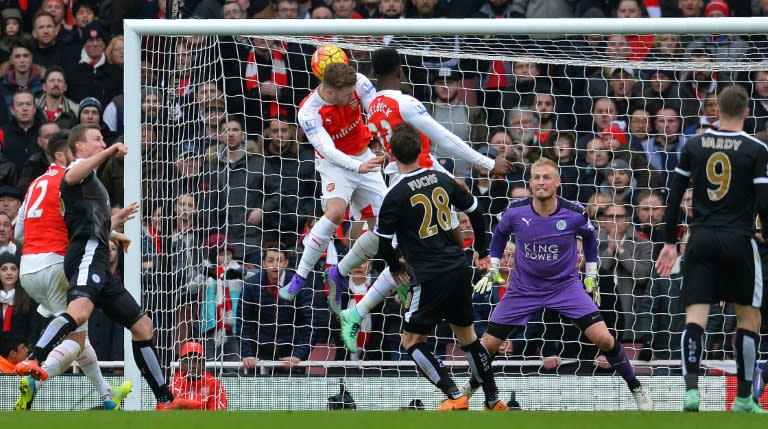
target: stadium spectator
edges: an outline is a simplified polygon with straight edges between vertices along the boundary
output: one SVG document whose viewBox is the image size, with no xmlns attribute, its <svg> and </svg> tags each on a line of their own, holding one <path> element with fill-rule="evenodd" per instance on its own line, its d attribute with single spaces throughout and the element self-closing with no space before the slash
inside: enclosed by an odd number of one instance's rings
<svg viewBox="0 0 768 429">
<path fill-rule="evenodd" d="M 35 107 L 34 95 L 29 90 L 21 90 L 13 94 L 11 109 L 11 120 L 0 128 L 0 147 L 7 159 L 15 164 L 15 170 L 17 174 L 22 170 L 24 163 L 31 155 L 41 150 L 36 140 L 39 127 L 46 122 L 42 114 Z"/>
<path fill-rule="evenodd" d="M 55 121 L 42 124 L 38 132 L 37 139 L 37 143 L 41 150 L 33 154 L 26 160 L 15 186 L 23 192 L 26 192 L 29 183 L 36 178 L 44 173 L 52 162 L 47 150 L 49 140 L 52 135 L 61 130 Z"/>
<path fill-rule="evenodd" d="M 615 121 L 619 119 L 616 103 L 608 97 L 600 97 L 592 101 L 591 114 L 583 115 L 578 115 L 577 120 L 576 128 L 579 133 L 579 138 L 576 146 L 578 155 L 577 160 L 580 165 L 584 162 L 584 151 L 588 142 L 595 136 L 598 136 Z"/>
<path fill-rule="evenodd" d="M 218 379 L 205 368 L 206 361 L 205 352 L 202 344 L 194 341 L 189 341 L 182 344 L 179 359 L 179 370 L 175 372 L 170 381 L 171 390 L 175 397 L 174 403 L 178 408 L 196 410 L 225 410 L 229 407 L 226 392 L 220 380 Z"/>
<path fill-rule="evenodd" d="M 603 141 L 610 152 L 613 160 L 621 160 L 627 163 L 631 169 L 630 174 L 632 177 L 632 189 L 642 189 L 657 188 L 663 186 L 663 178 L 658 172 L 648 167 L 648 161 L 641 146 L 641 142 L 637 142 L 634 147 L 630 144 L 630 140 L 622 127 L 623 122 L 615 122 L 601 134 Z M 627 200 L 626 203 L 631 204 L 632 200 Z"/>
<path fill-rule="evenodd" d="M 297 232 L 303 230 L 310 217 L 316 212 L 317 199 L 319 188 L 315 182 L 314 153 L 310 148 L 299 144 L 296 139 L 296 125 L 291 118 L 274 117 L 269 120 L 264 145 L 265 166 L 263 219 L 264 241 L 280 241 L 290 248 L 294 248 L 298 237 Z"/>
<path fill-rule="evenodd" d="M 644 35 L 625 35 L 630 51 L 628 58 L 631 61 L 643 61 L 653 46 L 655 36 L 646 34 Z M 616 9 L 616 18 L 638 18 L 647 17 L 648 13 L 642 0 L 619 0 Z"/>
<path fill-rule="evenodd" d="M 226 0 L 222 6 L 221 11 L 222 18 L 227 19 L 242 19 L 246 18 L 246 10 L 239 4 L 237 0 Z"/>
<path fill-rule="evenodd" d="M 14 252 L 0 251 L 0 311 L 0 332 L 4 334 L 10 333 L 21 336 L 28 343 L 34 342 L 43 326 L 44 320 L 36 311 L 37 304 L 20 285 L 19 278 L 19 256 Z M 2 222 L 2 214 L 0 214 L 0 222 Z"/>
<path fill-rule="evenodd" d="M 57 41 L 57 36 L 58 26 L 55 25 L 54 17 L 45 11 L 39 11 L 34 15 L 32 36 L 36 42 L 33 58 L 34 63 L 46 67 L 64 64 L 70 60 L 64 55 L 65 49 Z"/>
<path fill-rule="evenodd" d="M 332 9 L 324 3 L 320 3 L 312 7 L 310 18 L 313 19 L 332 19 L 334 18 Z"/>
<path fill-rule="evenodd" d="M 693 135 L 699 134 L 709 129 L 719 129 L 719 120 L 717 104 L 717 95 L 713 93 L 707 96 L 707 98 L 702 101 L 701 114 L 700 112 L 698 123 L 692 124 L 687 127 L 683 133 L 686 138 Z M 750 124 L 749 126 L 753 128 L 755 127 L 754 117 L 750 117 L 744 122 Z"/>
<path fill-rule="evenodd" d="M 700 17 L 703 15 L 704 7 L 704 0 L 679 0 L 677 4 L 679 16 L 687 18 L 690 17 Z"/>
<path fill-rule="evenodd" d="M 380 0 L 378 9 L 380 18 L 391 19 L 400 19 L 405 17 L 406 0 Z"/>
<path fill-rule="evenodd" d="M 574 2 L 567 0 L 533 0 L 525 1 L 515 0 L 513 9 L 517 17 L 536 18 L 569 18 L 574 17 Z"/>
<path fill-rule="evenodd" d="M 84 39 L 79 56 L 79 61 L 68 64 L 69 67 L 65 69 L 68 82 L 67 96 L 78 102 L 87 97 L 94 97 L 103 105 L 109 103 L 114 96 L 122 92 L 123 82 L 123 75 L 121 67 L 108 63 L 105 53 L 105 49 L 110 37 L 97 22 L 92 22 L 83 31 Z"/>
<path fill-rule="evenodd" d="M 435 120 L 466 143 L 472 145 L 476 145 L 487 141 L 487 135 L 488 131 L 485 125 L 485 111 L 481 108 L 467 105 L 462 98 L 462 77 L 459 71 L 452 69 L 440 69 L 433 72 L 432 82 L 433 94 L 432 101 L 424 104 L 427 110 Z M 454 159 L 454 175 L 458 177 L 470 177 L 472 165 L 469 161 L 462 159 Z M 436 149 L 434 153 L 436 157 L 441 157 L 440 149 Z"/>
<path fill-rule="evenodd" d="M 204 208 L 206 216 L 210 205 L 209 201 L 210 197 L 212 176 L 209 163 L 204 160 L 202 155 L 195 145 L 189 143 L 185 143 L 180 146 L 177 157 L 174 160 L 174 168 L 173 172 L 169 177 L 171 193 L 175 196 L 190 192 L 201 200 L 200 208 Z"/>
<path fill-rule="evenodd" d="M 601 223 L 599 241 L 600 271 L 616 280 L 614 289 L 619 305 L 612 310 L 619 312 L 619 317 L 624 319 L 617 324 L 620 329 L 620 340 L 634 342 L 641 337 L 635 333 L 639 331 L 635 323 L 635 316 L 639 310 L 639 297 L 647 294 L 649 281 L 653 267 L 651 257 L 652 243 L 635 235 L 634 229 L 631 222 L 632 217 L 629 205 L 613 203 L 604 207 L 597 220 Z"/>
<path fill-rule="evenodd" d="M 685 60 L 685 49 L 682 37 L 678 34 L 657 34 L 654 39 L 654 45 L 647 57 L 646 60 L 652 61 L 671 62 L 681 62 Z"/>
<path fill-rule="evenodd" d="M 111 131 L 102 119 L 103 105 L 99 100 L 93 97 L 86 97 L 80 101 L 78 108 L 78 124 L 85 124 L 96 125 L 100 127 L 102 134 L 107 142 L 110 143 L 115 137 Z"/>
<path fill-rule="evenodd" d="M 263 153 L 261 140 L 258 143 L 248 139 L 241 119 L 233 115 L 222 117 L 216 128 L 221 131 L 215 142 L 207 149 L 207 160 L 213 164 L 217 161 L 221 152 L 241 150 L 242 146 L 249 155 L 259 155 Z"/>
<path fill-rule="evenodd" d="M 357 4 L 357 0 L 331 0 L 330 5 L 334 13 L 334 18 L 339 19 L 362 19 L 363 15 L 356 10 Z"/>
<path fill-rule="evenodd" d="M 6 212 L 0 212 L 0 253 L 7 253 L 16 254 L 18 249 L 16 244 L 12 240 L 13 231 L 14 227 L 13 220 Z M 10 187 L 0 187 L 0 191 L 8 191 Z"/>
<path fill-rule="evenodd" d="M 678 112 L 674 107 L 664 107 L 657 113 L 654 121 L 656 133 L 641 144 L 642 149 L 648 161 L 648 167 L 658 171 L 662 177 L 664 186 L 668 188 L 671 178 L 671 174 L 677 165 L 679 154 L 685 142 L 685 137 L 682 133 L 681 122 Z"/>
<path fill-rule="evenodd" d="M 754 120 L 753 132 L 757 133 L 766 130 L 766 122 L 768 119 L 768 70 L 759 70 L 751 73 L 751 77 L 750 81 L 752 85 L 752 93 L 750 99 L 750 115 Z"/>
<path fill-rule="evenodd" d="M 256 257 L 257 263 L 262 234 L 263 209 L 263 186 L 264 158 L 259 155 L 249 154 L 245 140 L 228 139 L 227 145 L 220 145 L 216 161 L 210 165 L 215 176 L 212 201 L 216 210 L 217 225 L 226 228 L 229 243 L 235 245 L 235 258 L 249 263 L 254 262 L 251 258 Z"/>
<path fill-rule="evenodd" d="M 17 334 L 7 333 L 0 333 L 0 374 L 14 374 L 14 368 L 16 364 L 26 359 L 28 354 L 28 348 L 26 339 Z"/>
<path fill-rule="evenodd" d="M 273 19 L 297 19 L 299 16 L 299 0 L 278 0 L 274 2 L 275 12 Z"/>
<path fill-rule="evenodd" d="M 308 359 L 313 328 L 313 308 L 318 308 L 319 303 L 313 302 L 314 291 L 320 288 L 321 281 L 313 273 L 308 280 L 308 287 L 302 288 L 293 302 L 286 301 L 278 295 L 278 288 L 287 285 L 293 274 L 288 268 L 288 254 L 282 246 L 277 247 L 265 247 L 262 252 L 262 268 L 246 280 L 242 296 L 242 313 L 238 320 L 242 322 L 242 363 L 244 368 L 250 370 L 255 368 L 260 360 L 271 360 L 284 362 L 282 367 L 263 368 L 263 372 L 302 374 L 306 371 L 304 367 L 296 366 Z"/>
<path fill-rule="evenodd" d="M 117 35 L 111 39 L 105 50 L 105 54 L 107 59 L 107 62 L 114 65 L 118 67 L 122 70 L 124 67 L 125 52 L 124 51 L 124 37 L 121 35 Z"/>
<path fill-rule="evenodd" d="M 579 175 L 578 168 L 575 163 L 576 159 L 576 152 L 575 148 L 576 136 L 572 131 L 552 132 L 544 146 L 543 156 L 556 162 L 559 166 L 561 179 L 561 196 L 566 199 L 572 201 L 577 201 L 579 189 L 577 183 Z"/>
<path fill-rule="evenodd" d="M 15 8 L 6 8 L 2 10 L 2 35 L 0 38 L 0 63 L 9 60 L 10 56 L 11 47 L 22 33 L 22 21 L 23 23 L 21 12 Z"/>
<path fill-rule="evenodd" d="M 686 45 L 686 55 L 690 60 L 691 54 L 702 49 L 708 52 L 711 56 L 712 60 L 722 62 L 734 61 L 734 62 L 747 60 L 751 48 L 748 43 L 738 35 L 730 34 L 713 34 L 700 36 Z M 725 16 L 731 16 L 730 6 L 723 0 L 711 0 L 707 5 L 705 11 L 705 16 L 714 18 Z M 724 70 L 720 70 L 718 80 L 725 82 L 735 82 L 742 78 L 739 71 Z"/>
<path fill-rule="evenodd" d="M 593 138 L 587 142 L 586 147 L 585 162 L 585 166 L 578 166 L 579 176 L 577 181 L 579 188 L 578 201 L 583 202 L 587 201 L 597 190 L 597 186 L 605 181 L 605 169 L 611 161 L 611 153 L 601 138 Z"/>
<path fill-rule="evenodd" d="M 54 65 L 47 68 L 43 77 L 42 93 L 37 99 L 36 105 L 38 109 L 42 111 L 46 118 L 47 122 L 54 122 L 61 128 L 70 128 L 77 124 L 79 108 L 78 103 L 64 96 L 68 89 L 65 73 L 62 67 Z"/>
<path fill-rule="evenodd" d="M 5 213 L 10 217 L 12 224 L 15 224 L 18 213 L 24 197 L 24 195 L 19 188 L 12 186 L 0 186 L 0 211 Z"/>
<path fill-rule="evenodd" d="M 11 56 L 8 62 L 0 65 L 0 73 L 3 76 L 0 82 L 0 88 L 5 104 L 10 107 L 14 94 L 22 90 L 28 90 L 35 96 L 42 94 L 42 69 L 32 61 L 33 57 L 33 50 L 32 43 L 25 37 L 18 39 L 11 47 Z M 10 111 L 8 117 L 10 120 Z"/>
<path fill-rule="evenodd" d="M 66 40 L 70 35 L 72 28 L 71 23 L 67 22 L 66 18 L 68 6 L 65 0 L 44 0 L 40 9 L 53 16 L 56 24 L 59 27 L 58 32 L 58 36 L 59 40 Z"/>
<path fill-rule="evenodd" d="M 646 140 L 650 137 L 651 128 L 650 127 L 651 114 L 644 108 L 637 108 L 632 111 L 628 118 L 628 128 L 630 140 L 630 148 L 635 148 L 642 142 Z"/>
<path fill-rule="evenodd" d="M 637 188 L 637 183 L 633 176 L 633 172 L 628 163 L 621 159 L 613 159 L 610 164 L 605 170 L 605 181 L 598 185 L 598 192 L 603 193 L 609 196 L 614 204 L 622 204 L 631 205 L 633 201 L 633 189 Z"/>
<path fill-rule="evenodd" d="M 558 100 L 552 93 L 547 90 L 541 89 L 535 92 L 532 104 L 530 108 L 538 119 L 538 129 L 535 133 L 535 142 L 543 146 L 547 141 L 552 133 L 558 131 L 572 130 L 574 125 L 571 116 L 558 111 Z"/>
</svg>

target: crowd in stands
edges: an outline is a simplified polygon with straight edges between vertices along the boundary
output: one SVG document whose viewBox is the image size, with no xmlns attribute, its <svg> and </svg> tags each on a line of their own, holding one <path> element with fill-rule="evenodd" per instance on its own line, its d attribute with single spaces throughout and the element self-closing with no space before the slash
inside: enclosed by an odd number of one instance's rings
<svg viewBox="0 0 768 429">
<path fill-rule="evenodd" d="M 162 361 L 176 360 L 179 346 L 189 340 L 201 341 L 209 358 L 240 362 L 247 371 L 256 368 L 258 360 L 280 360 L 284 365 L 260 372 L 297 373 L 318 344 L 337 346 L 325 359 L 403 359 L 398 336 L 402 323 L 400 305 L 393 296 L 365 320 L 359 339 L 362 350 L 352 357 L 340 346 L 338 323 L 328 309 L 322 270 L 342 258 L 363 226 L 353 218 L 341 227 L 296 302 L 283 301 L 276 292 L 290 280 L 306 233 L 322 213 L 313 151 L 295 120 L 296 108 L 318 83 L 308 64 L 317 44 L 341 40 L 329 37 L 292 41 L 243 36 L 143 37 L 142 42 L 140 144 L 126 142 L 129 150 L 142 152 L 142 303 L 153 314 Z M 598 231 L 603 316 L 622 341 L 638 344 L 640 359 L 677 357 L 683 309 L 678 297 L 682 282 L 679 269 L 669 278 L 660 278 L 652 265 L 663 246 L 661 231 L 667 186 L 686 138 L 718 127 L 715 94 L 727 84 L 744 85 L 753 98 L 745 129 L 765 140 L 768 115 L 768 69 L 747 71 L 690 67 L 694 63 L 762 62 L 768 52 L 767 35 L 702 35 L 657 34 L 550 37 L 507 36 L 485 41 L 479 49 L 500 49 L 511 57 L 541 54 L 542 61 L 458 60 L 450 52 L 476 46 L 468 38 L 454 37 L 449 44 L 420 47 L 437 55 L 407 55 L 404 89 L 425 103 L 431 116 L 475 149 L 490 157 L 505 156 L 518 166 L 508 177 L 495 177 L 462 161 L 437 156 L 446 168 L 464 181 L 487 210 L 490 228 L 511 200 L 527 196 L 528 166 L 543 156 L 561 165 L 562 197 L 582 203 Z M 123 139 L 123 18 L 166 19 L 167 0 L 126 1 L 64 0 L 0 0 L 2 31 L 0 45 L 0 325 L 7 340 L 0 352 L 20 353 L 19 336 L 32 344 L 43 322 L 18 282 L 18 257 L 11 232 L 28 183 L 48 168 L 47 139 L 56 131 L 82 123 L 98 124 L 109 144 Z M 768 16 L 768 1 L 664 0 L 182 0 L 181 19 L 227 19 L 588 18 Z M 587 362 L 570 370 L 593 371 L 598 352 L 546 310 L 501 350 L 509 356 L 544 357 L 544 370 L 556 370 L 562 359 L 580 358 Z M 731 336 L 736 326 L 732 308 L 713 306 L 706 349 L 709 358 L 732 358 Z M 122 360 L 122 328 L 95 314 L 90 321 L 90 337 L 100 360 Z M 137 172 L 125 172 L 121 160 L 111 159 L 98 172 L 115 208 L 124 202 L 124 182 L 136 179 Z M 348 300 L 358 300 L 384 266 L 375 261 L 353 272 Z M 497 286 L 490 296 L 475 296 L 478 330 L 505 289 Z M 352 64 L 373 81 L 369 51 L 348 49 Z M 438 327 L 436 352 L 449 353 L 454 342 L 446 326 Z M 369 45 L 407 46 L 408 37 L 366 38 Z M 501 272 L 512 276 L 515 248 L 510 243 Z M 574 63 L 546 62 L 552 51 L 573 57 Z M 114 271 L 122 277 L 122 253 L 115 244 Z M 682 221 L 686 225 L 694 220 L 689 196 Z M 464 243 L 471 260 L 473 236 L 468 230 Z M 688 228 L 680 229 L 682 258 Z"/>
</svg>

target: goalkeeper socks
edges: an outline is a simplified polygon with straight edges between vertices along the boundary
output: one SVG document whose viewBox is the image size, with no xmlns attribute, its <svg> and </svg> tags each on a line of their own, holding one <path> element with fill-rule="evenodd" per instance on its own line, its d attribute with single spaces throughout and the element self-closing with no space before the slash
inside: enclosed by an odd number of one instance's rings
<svg viewBox="0 0 768 429">
<path fill-rule="evenodd" d="M 385 300 L 398 286 L 391 274 L 389 267 L 386 267 L 374 282 L 370 289 L 365 294 L 361 300 L 357 303 L 355 307 L 360 316 L 364 317 L 374 308 Z"/>
<path fill-rule="evenodd" d="M 42 368 L 45 369 L 48 374 L 49 378 L 51 378 L 61 374 L 70 367 L 70 366 L 81 352 L 81 347 L 76 341 L 69 339 L 64 339 L 61 343 L 52 350 L 47 356 L 45 360 L 42 364 Z"/>
<path fill-rule="evenodd" d="M 463 395 L 456 385 L 445 366 L 429 349 L 426 343 L 418 343 L 408 349 L 407 351 L 414 361 L 420 371 L 431 383 L 437 387 L 448 397 L 452 399 L 457 399 Z"/>
<path fill-rule="evenodd" d="M 31 360 L 44 360 L 59 341 L 78 327 L 75 321 L 68 313 L 62 313 L 50 322 L 36 343 L 28 357 Z"/>
<path fill-rule="evenodd" d="M 737 397 L 752 397 L 752 384 L 756 360 L 757 348 L 759 337 L 757 333 L 745 329 L 739 328 L 736 332 L 736 349 L 737 377 Z"/>
<path fill-rule="evenodd" d="M 151 340 L 144 340 L 142 341 L 132 341 L 133 355 L 139 369 L 142 375 L 147 381 L 158 403 L 165 402 L 170 402 L 174 399 L 165 381 L 153 344 Z"/>
<path fill-rule="evenodd" d="M 325 252 L 334 232 L 338 228 L 338 224 L 336 224 L 323 215 L 312 228 L 307 236 L 303 239 L 304 251 L 297 268 L 296 273 L 303 278 L 306 279 L 321 256 Z"/>
<path fill-rule="evenodd" d="M 683 374 L 686 386 L 686 390 L 698 389 L 698 382 L 701 356 L 702 354 L 702 337 L 704 332 L 704 328 L 694 323 L 687 323 L 682 335 L 681 359 L 683 363 Z"/>
<path fill-rule="evenodd" d="M 471 369 L 472 377 L 474 379 L 482 385 L 485 396 L 485 399 L 488 404 L 494 404 L 498 399 L 498 389 L 496 385 L 491 364 L 492 362 L 492 357 L 480 341 L 480 339 L 476 339 L 475 341 L 467 346 L 460 347 L 466 354 Z"/>
<path fill-rule="evenodd" d="M 611 350 L 605 352 L 605 357 L 612 367 L 626 382 L 630 390 L 633 390 L 641 386 L 635 374 L 634 369 L 630 362 L 627 358 L 625 350 L 621 342 L 614 338 L 614 344 Z"/>
<path fill-rule="evenodd" d="M 378 251 L 379 240 L 377 235 L 370 231 L 369 231 L 362 234 L 355 242 L 351 249 L 338 265 L 339 274 L 344 277 L 349 276 L 351 270 L 374 257 Z"/>
<path fill-rule="evenodd" d="M 89 340 L 86 338 L 84 347 L 77 358 L 77 363 L 87 377 L 98 393 L 102 401 L 107 400 L 112 398 L 112 393 L 111 388 L 104 378 L 99 367 L 96 353 Z"/>
</svg>

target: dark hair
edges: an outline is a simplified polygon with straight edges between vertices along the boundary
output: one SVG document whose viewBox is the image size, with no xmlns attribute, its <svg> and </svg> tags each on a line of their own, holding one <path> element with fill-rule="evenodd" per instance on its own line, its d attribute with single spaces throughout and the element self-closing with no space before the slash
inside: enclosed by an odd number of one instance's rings
<svg viewBox="0 0 768 429">
<path fill-rule="evenodd" d="M 372 55 L 371 60 L 374 74 L 379 77 L 386 76 L 392 74 L 401 67 L 401 59 L 400 55 L 396 49 L 389 47 L 386 47 L 375 50 Z"/>
<path fill-rule="evenodd" d="M 721 116 L 731 119 L 735 119 L 742 118 L 744 113 L 748 106 L 749 97 L 746 91 L 743 87 L 736 85 L 730 85 L 720 92 L 717 98 L 717 102 L 719 110 Z"/>
<path fill-rule="evenodd" d="M 11 45 L 9 51 L 12 55 L 13 50 L 17 48 L 22 48 L 26 49 L 31 53 L 35 53 L 34 45 L 30 39 L 26 36 L 22 36 L 17 38 Z"/>
<path fill-rule="evenodd" d="M 68 129 L 61 129 L 53 134 L 49 139 L 47 150 L 48 154 L 53 158 L 56 152 L 63 152 L 69 148 L 68 140 L 70 132 Z"/>
<path fill-rule="evenodd" d="M 47 81 L 47 80 L 51 73 L 52 73 L 56 72 L 61 73 L 65 80 L 66 82 L 66 74 L 62 66 L 56 65 L 52 65 L 47 67 L 45 72 L 43 76 L 43 82 Z"/>
<path fill-rule="evenodd" d="M 390 144 L 393 156 L 400 162 L 404 164 L 410 164 L 416 161 L 421 150 L 421 136 L 415 127 L 407 123 L 403 123 L 396 127 L 391 137 Z"/>
<path fill-rule="evenodd" d="M 355 69 L 351 65 L 340 63 L 331 63 L 326 68 L 323 74 L 322 83 L 334 89 L 346 88 L 355 85 L 357 81 L 357 75 Z"/>
<path fill-rule="evenodd" d="M 20 335 L 12 331 L 10 332 L 0 333 L 0 356 L 7 358 L 11 351 L 15 350 L 19 345 L 26 343 L 25 339 Z"/>
</svg>

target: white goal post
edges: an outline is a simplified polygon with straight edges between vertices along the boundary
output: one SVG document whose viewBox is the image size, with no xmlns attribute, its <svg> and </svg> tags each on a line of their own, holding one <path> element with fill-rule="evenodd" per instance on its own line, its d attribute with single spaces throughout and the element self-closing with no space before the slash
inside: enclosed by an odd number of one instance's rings
<svg viewBox="0 0 768 429">
<path fill-rule="evenodd" d="M 130 150 L 125 159 L 125 203 L 142 200 L 141 172 L 143 160 L 137 142 L 141 141 L 142 46 L 141 38 L 145 36 L 265 36 L 281 38 L 316 36 L 417 36 L 428 41 L 431 37 L 462 35 L 519 35 L 526 36 L 541 35 L 543 40 L 554 34 L 563 35 L 614 34 L 652 35 L 669 33 L 692 35 L 717 34 L 768 34 L 768 17 L 734 18 L 701 18 L 555 19 L 447 19 L 425 20 L 420 19 L 390 20 L 386 19 L 356 20 L 124 20 L 125 51 L 124 104 L 125 141 Z M 638 68 L 637 62 L 596 59 L 573 58 L 544 50 L 535 53 L 516 51 L 509 53 L 479 43 L 457 53 L 449 49 L 436 52 L 441 56 L 472 59 L 481 56 L 486 60 L 523 61 L 539 61 L 551 65 L 588 64 L 614 68 Z M 141 264 L 142 222 L 136 220 L 125 224 L 126 232 L 135 244 L 125 256 L 125 287 L 140 301 L 142 294 Z M 746 61 L 714 61 L 704 68 L 715 71 L 733 70 L 746 71 L 768 69 L 768 63 Z M 134 386 L 142 386 L 142 381 L 133 358 L 130 335 L 125 335 L 125 377 L 133 382 Z M 649 61 L 646 66 L 651 69 L 673 68 L 677 71 L 691 71 L 701 66 L 690 63 L 669 63 Z M 126 400 L 125 409 L 138 410 L 146 407 L 147 399 L 142 397 L 142 388 L 135 388 Z M 373 49 L 382 45 L 358 46 L 341 38 L 337 44 L 345 48 Z M 417 42 L 403 49 L 409 53 L 422 53 Z M 732 362 L 713 361 L 704 363 L 716 367 L 730 367 Z M 658 361 L 661 366 L 678 366 L 680 361 L 673 359 Z M 667 377 L 659 377 L 659 383 L 671 383 Z M 359 366 L 375 366 L 380 362 L 372 361 Z M 713 389 L 725 389 L 718 383 Z"/>
</svg>

